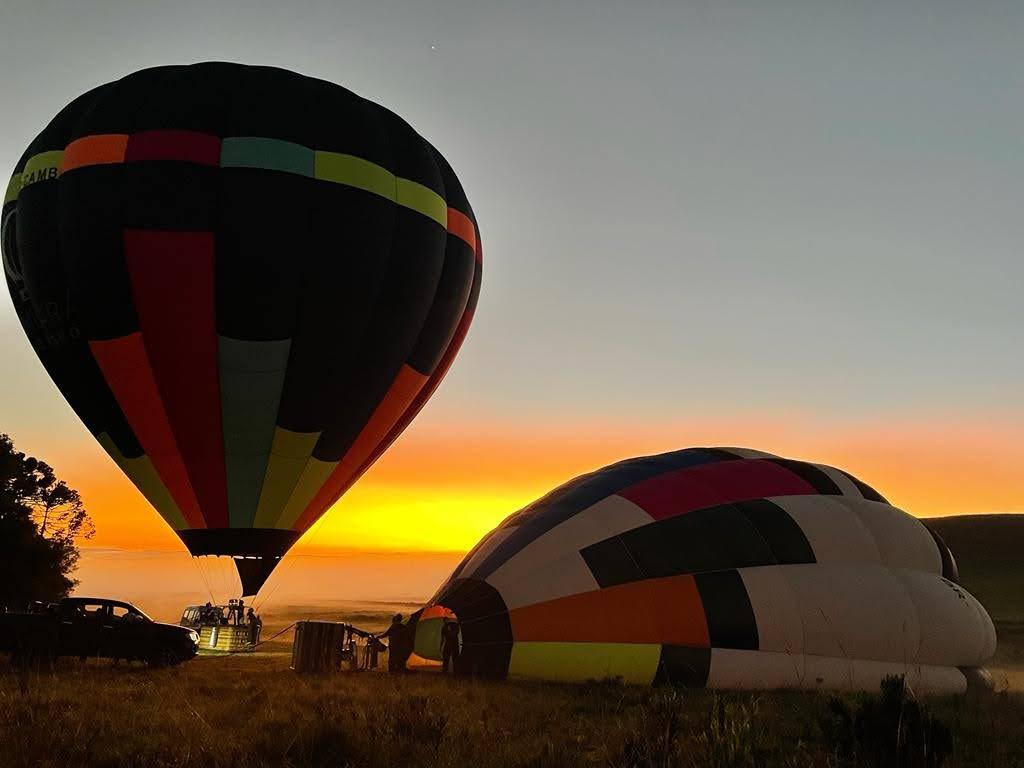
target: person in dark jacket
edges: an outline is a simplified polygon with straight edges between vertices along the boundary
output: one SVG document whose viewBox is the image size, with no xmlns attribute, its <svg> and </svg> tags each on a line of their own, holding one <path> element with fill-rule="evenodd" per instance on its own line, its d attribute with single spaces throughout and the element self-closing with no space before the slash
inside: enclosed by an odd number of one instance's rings
<svg viewBox="0 0 1024 768">
<path fill-rule="evenodd" d="M 413 651 L 412 633 L 411 628 L 403 623 L 403 615 L 395 614 L 389 628 L 378 637 L 388 639 L 388 669 L 390 674 L 400 674 L 406 672 L 406 663 Z"/>
<path fill-rule="evenodd" d="M 454 673 L 460 654 L 459 634 L 460 636 L 460 627 L 457 621 L 445 621 L 441 630 L 442 673 L 447 673 L 450 665 Z"/>
<path fill-rule="evenodd" d="M 262 628 L 262 619 L 255 613 L 254 609 L 250 605 L 246 618 L 246 622 L 248 626 L 249 634 L 249 643 L 254 647 L 258 643 L 260 632 Z"/>
</svg>

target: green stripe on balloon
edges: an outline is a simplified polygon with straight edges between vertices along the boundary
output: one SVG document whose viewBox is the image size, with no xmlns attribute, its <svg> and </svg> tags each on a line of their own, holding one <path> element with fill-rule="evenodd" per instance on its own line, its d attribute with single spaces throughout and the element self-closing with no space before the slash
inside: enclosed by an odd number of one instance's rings
<svg viewBox="0 0 1024 768">
<path fill-rule="evenodd" d="M 220 167 L 241 167 L 280 171 L 310 177 L 314 177 L 315 152 L 307 147 L 287 141 L 257 137 L 233 137 L 222 140 Z"/>
<path fill-rule="evenodd" d="M 260 528 L 280 527 L 277 523 L 281 513 L 301 477 L 306 466 L 310 459 L 321 432 L 298 433 L 276 425 L 273 438 L 271 450 L 262 486 L 253 527 Z"/>
<path fill-rule="evenodd" d="M 219 336 L 219 372 L 229 518 L 230 527 L 247 528 L 253 526 L 272 448 L 276 419 L 285 377 L 291 340 L 247 341 Z"/>
</svg>

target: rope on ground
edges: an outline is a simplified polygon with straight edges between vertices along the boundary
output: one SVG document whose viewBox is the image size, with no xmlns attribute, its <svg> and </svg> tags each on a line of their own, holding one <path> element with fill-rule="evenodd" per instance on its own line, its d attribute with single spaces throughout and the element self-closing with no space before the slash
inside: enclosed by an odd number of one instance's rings
<svg viewBox="0 0 1024 768">
<path fill-rule="evenodd" d="M 275 572 L 272 587 L 269 593 L 260 601 L 257 595 L 253 602 L 254 610 L 258 611 L 262 609 L 264 605 L 268 603 L 270 599 L 282 584 L 284 575 L 294 564 L 297 558 L 304 556 L 296 553 L 291 553 L 291 556 L 285 555 L 285 562 L 281 564 Z M 327 515 L 323 514 L 315 522 L 302 538 L 307 538 L 306 545 L 311 545 L 318 533 Z"/>
</svg>

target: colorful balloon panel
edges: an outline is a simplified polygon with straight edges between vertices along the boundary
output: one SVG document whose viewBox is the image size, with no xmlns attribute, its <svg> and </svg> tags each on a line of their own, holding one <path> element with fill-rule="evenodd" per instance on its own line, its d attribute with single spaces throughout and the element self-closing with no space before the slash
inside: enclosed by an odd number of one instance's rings
<svg viewBox="0 0 1024 768">
<path fill-rule="evenodd" d="M 66 106 L 29 146 L 9 182 L 3 205 L 3 257 L 7 282 L 24 329 L 48 373 L 93 434 L 194 553 L 236 556 L 246 595 L 255 591 L 294 541 L 368 468 L 414 417 L 445 374 L 468 330 L 479 294 L 482 258 L 477 224 L 459 181 L 444 158 L 398 116 L 338 86 L 278 69 L 213 63 L 144 70 L 90 91 Z"/>
<path fill-rule="evenodd" d="M 497 677 L 527 677 L 567 681 L 614 678 L 634 683 L 666 683 L 723 688 L 809 688 L 876 689 L 885 674 L 904 674 L 918 690 L 964 691 L 973 672 L 993 656 L 996 640 L 992 622 L 981 605 L 959 585 L 955 561 L 945 544 L 920 521 L 890 505 L 876 490 L 841 470 L 740 448 L 696 448 L 623 461 L 573 480 L 505 520 L 469 553 L 423 611 L 416 652 L 429 658 L 437 655 L 430 618 L 442 610 L 455 613 L 462 628 L 464 672 Z"/>
</svg>

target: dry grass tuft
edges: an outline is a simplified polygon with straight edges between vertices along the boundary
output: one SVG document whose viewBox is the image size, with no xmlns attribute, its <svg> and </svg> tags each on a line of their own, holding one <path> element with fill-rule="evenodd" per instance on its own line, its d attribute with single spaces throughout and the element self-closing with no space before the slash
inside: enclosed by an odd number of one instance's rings
<svg viewBox="0 0 1024 768">
<path fill-rule="evenodd" d="M 151 766 L 211 768 L 281 766 L 424 766 L 440 768 L 506 766 L 605 766 L 612 768 L 741 768 L 745 766 L 841 766 L 849 764 L 828 735 L 829 697 L 798 693 L 740 694 L 634 688 L 609 683 L 575 686 L 454 681 L 426 672 L 397 679 L 381 674 L 341 674 L 328 678 L 301 678 L 287 668 L 287 656 L 270 654 L 245 657 L 199 659 L 175 669 L 159 670 L 94 663 L 61 662 L 53 673 L 17 673 L 0 661 L 0 763 L 4 766 Z M 946 766 L 1024 766 L 1024 696 L 1005 693 L 985 699 L 952 699 L 930 702 L 931 711 L 951 727 L 955 751 Z"/>
</svg>

